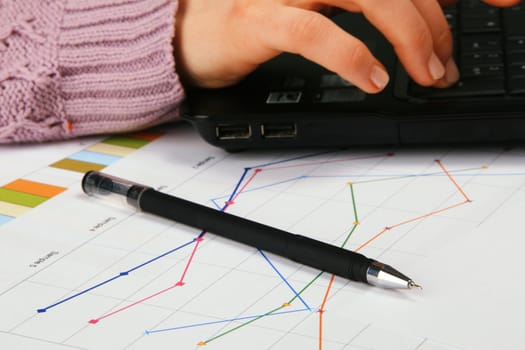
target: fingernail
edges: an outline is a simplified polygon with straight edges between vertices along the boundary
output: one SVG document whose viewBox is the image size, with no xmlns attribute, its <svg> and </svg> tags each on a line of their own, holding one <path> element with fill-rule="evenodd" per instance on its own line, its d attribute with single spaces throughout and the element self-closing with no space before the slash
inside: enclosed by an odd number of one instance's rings
<svg viewBox="0 0 525 350">
<path fill-rule="evenodd" d="M 370 78 L 373 83 L 377 88 L 382 89 L 388 84 L 389 80 L 389 76 L 387 72 L 382 68 L 378 66 L 374 66 L 371 71 Z"/>
<path fill-rule="evenodd" d="M 428 67 L 430 74 L 434 80 L 437 80 L 443 77 L 445 73 L 445 69 L 443 65 L 439 59 L 433 52 L 428 63 Z"/>
<path fill-rule="evenodd" d="M 460 76 L 458 68 L 453 58 L 450 58 L 447 62 L 445 66 L 445 71 L 446 69 L 445 75 L 445 79 L 447 83 L 452 84 L 458 81 Z"/>
</svg>

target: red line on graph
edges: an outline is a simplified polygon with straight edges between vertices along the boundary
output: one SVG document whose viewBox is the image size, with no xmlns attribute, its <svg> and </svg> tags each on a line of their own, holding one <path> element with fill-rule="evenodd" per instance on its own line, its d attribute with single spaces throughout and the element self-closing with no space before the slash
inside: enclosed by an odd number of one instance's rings
<svg viewBox="0 0 525 350">
<path fill-rule="evenodd" d="M 164 293 L 173 289 L 179 286 L 179 282 L 175 284 L 162 290 L 144 298 L 125 306 L 114 311 L 110 313 L 104 315 L 96 319 L 93 319 L 88 322 L 91 324 L 96 324 L 100 321 L 106 318 L 110 317 L 128 309 L 132 307 L 142 303 Z"/>
<path fill-rule="evenodd" d="M 230 205 L 233 204 L 238 197 L 246 188 L 253 180 L 263 169 L 257 168 L 259 169 L 255 169 L 255 170 L 251 176 L 250 176 L 239 190 L 229 202 L 227 202 L 227 205 L 225 209 Z"/>
<path fill-rule="evenodd" d="M 104 319 L 115 315 L 129 309 L 130 308 L 145 302 L 155 297 L 165 293 L 177 287 L 181 287 L 185 284 L 184 280 L 198 248 L 203 239 L 206 232 L 203 232 L 203 234 L 195 240 L 196 243 L 189 257 L 182 274 L 178 282 L 173 285 L 155 293 L 141 299 L 123 307 L 104 315 L 97 318 L 89 321 L 90 324 L 96 324 L 100 321 Z M 263 169 L 256 169 L 252 175 L 248 178 L 244 184 L 233 198 L 225 204 L 224 212 L 230 205 L 234 204 L 235 199 L 240 195 L 253 180 Z"/>
<path fill-rule="evenodd" d="M 165 293 L 172 290 L 177 287 L 181 287 L 185 284 L 184 279 L 198 247 L 204 238 L 200 237 L 195 239 L 196 243 L 182 273 L 181 277 L 178 282 L 162 290 L 141 299 L 109 313 L 89 321 L 90 324 L 96 324 L 100 321 L 106 318 L 113 316 L 122 312 L 130 308 L 145 302 L 155 297 Z"/>
<path fill-rule="evenodd" d="M 96 319 L 93 319 L 88 322 L 91 324 L 96 324 L 103 319 L 113 316 L 135 306 L 145 302 L 155 297 L 165 293 L 177 287 L 181 287 L 185 284 L 184 280 L 198 248 L 203 239 L 206 232 L 203 232 L 201 236 L 195 239 L 196 243 L 189 257 L 182 274 L 178 282 L 173 285 L 155 293 L 116 310 L 102 316 Z M 234 200 L 238 197 L 253 180 L 263 169 L 256 169 L 254 172 L 246 181 L 235 196 L 228 202 L 224 208 L 224 212 L 230 205 L 234 204 Z"/>
<path fill-rule="evenodd" d="M 202 236 L 196 239 L 196 243 L 193 250 L 192 251 L 184 269 L 180 279 L 178 283 L 184 284 L 184 280 L 187 273 L 195 255 L 198 248 L 200 244 L 204 239 Z"/>
</svg>

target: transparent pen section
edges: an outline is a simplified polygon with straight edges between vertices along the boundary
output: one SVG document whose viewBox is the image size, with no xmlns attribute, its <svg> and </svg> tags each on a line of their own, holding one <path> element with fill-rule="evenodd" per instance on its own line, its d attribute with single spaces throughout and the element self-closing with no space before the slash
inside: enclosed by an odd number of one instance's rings
<svg viewBox="0 0 525 350">
<path fill-rule="evenodd" d="M 126 204 L 131 205 L 138 209 L 140 209 L 138 201 L 142 192 L 150 188 L 146 186 L 96 171 L 90 171 L 85 174 L 82 181 L 82 188 L 84 192 L 90 196 L 96 197 L 111 201 L 121 205 Z"/>
</svg>

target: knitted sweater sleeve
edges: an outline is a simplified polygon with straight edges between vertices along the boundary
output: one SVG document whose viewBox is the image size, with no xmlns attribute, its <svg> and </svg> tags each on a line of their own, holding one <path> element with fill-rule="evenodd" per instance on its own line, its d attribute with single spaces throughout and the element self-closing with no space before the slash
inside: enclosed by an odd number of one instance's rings
<svg viewBox="0 0 525 350">
<path fill-rule="evenodd" d="M 185 95 L 175 70 L 172 45 L 177 0 L 0 0 L 0 143 L 21 142 L 35 142 L 64 139 L 90 134 L 125 132 L 144 128 L 178 118 L 180 103 Z"/>
</svg>

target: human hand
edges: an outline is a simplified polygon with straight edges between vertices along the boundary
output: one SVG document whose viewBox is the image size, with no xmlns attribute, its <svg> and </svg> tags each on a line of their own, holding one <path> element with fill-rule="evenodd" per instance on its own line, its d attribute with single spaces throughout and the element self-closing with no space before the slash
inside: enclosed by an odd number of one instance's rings
<svg viewBox="0 0 525 350">
<path fill-rule="evenodd" d="M 452 37 L 440 6 L 455 0 L 409 0 L 180 0 L 176 20 L 175 52 L 178 72 L 187 84 L 204 87 L 222 87 L 236 83 L 262 63 L 283 52 L 296 53 L 327 68 L 369 93 L 377 93 L 385 87 L 389 78 L 384 66 L 377 60 L 363 43 L 340 28 L 324 15 L 335 9 L 362 13 L 391 43 L 409 75 L 420 85 L 446 87 L 457 81 L 459 73 L 452 57 Z M 485 0 L 490 4 L 504 6 L 514 5 L 520 0 Z"/>
</svg>

